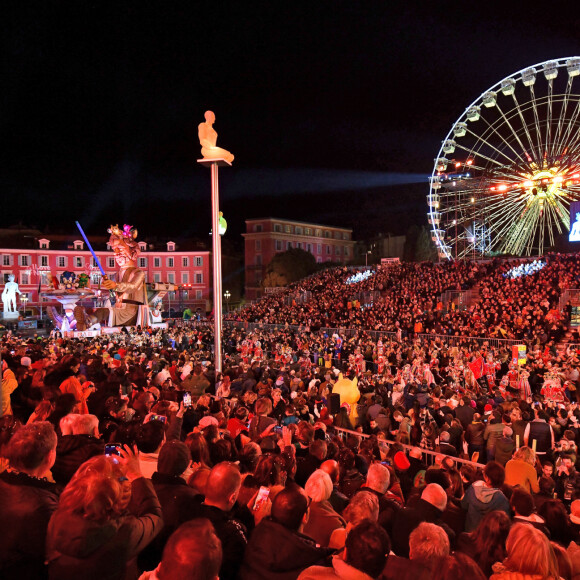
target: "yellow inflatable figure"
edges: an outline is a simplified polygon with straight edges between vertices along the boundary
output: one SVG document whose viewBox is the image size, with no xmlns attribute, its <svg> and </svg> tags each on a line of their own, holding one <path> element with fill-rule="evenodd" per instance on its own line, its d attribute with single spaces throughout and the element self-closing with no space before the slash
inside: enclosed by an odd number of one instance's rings
<svg viewBox="0 0 580 580">
<path fill-rule="evenodd" d="M 341 405 L 346 402 L 350 407 L 350 419 L 352 424 L 356 426 L 356 420 L 358 416 L 356 403 L 357 403 L 360 397 L 360 392 L 358 388 L 358 382 L 356 377 L 351 381 L 343 376 L 340 372 L 338 381 L 333 385 L 332 393 L 336 393 L 340 395 L 340 399 Z"/>
</svg>

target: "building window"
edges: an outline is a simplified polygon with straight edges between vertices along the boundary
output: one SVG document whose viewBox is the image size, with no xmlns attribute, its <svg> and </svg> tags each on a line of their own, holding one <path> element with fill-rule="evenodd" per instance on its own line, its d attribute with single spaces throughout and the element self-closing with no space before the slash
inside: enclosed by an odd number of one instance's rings
<svg viewBox="0 0 580 580">
<path fill-rule="evenodd" d="M 139 267 L 142 268 L 146 268 L 147 266 L 147 259 L 142 257 L 140 257 L 139 260 Z"/>
<path fill-rule="evenodd" d="M 292 244 L 289 240 L 287 243 L 287 250 L 291 249 L 292 248 Z"/>
<path fill-rule="evenodd" d="M 196 256 L 195 259 L 195 265 L 196 267 L 200 267 L 203 266 L 203 257 L 199 256 Z"/>
<path fill-rule="evenodd" d="M 284 230 L 287 233 L 291 233 L 292 231 L 292 226 L 288 225 L 285 225 Z"/>
<path fill-rule="evenodd" d="M 173 242 L 168 242 L 167 245 L 167 251 L 170 252 L 171 252 L 175 251 L 175 243 Z"/>
<path fill-rule="evenodd" d="M 330 245 L 326 245 L 326 254 L 331 254 L 331 249 Z"/>
<path fill-rule="evenodd" d="M 201 273 L 196 273 L 195 276 L 195 283 L 198 284 L 202 284 L 203 282 L 203 274 Z"/>
<path fill-rule="evenodd" d="M 147 243 L 145 242 L 139 242 L 139 247 L 140 251 L 146 251 L 147 249 Z"/>
<path fill-rule="evenodd" d="M 261 240 L 256 240 L 255 243 L 255 250 L 257 251 L 261 251 Z"/>
<path fill-rule="evenodd" d="M 331 236 L 331 235 L 330 231 L 325 230 L 324 233 L 324 237 L 326 238 L 330 238 Z"/>
<path fill-rule="evenodd" d="M 173 257 L 169 257 L 168 259 L 167 257 L 167 267 L 172 268 L 174 267 L 174 259 Z"/>
<path fill-rule="evenodd" d="M 298 226 L 296 226 L 295 229 L 295 234 L 298 235 L 302 235 L 303 231 L 302 227 Z"/>
<path fill-rule="evenodd" d="M 62 256 L 59 256 L 57 259 L 57 267 L 61 268 L 65 268 L 66 266 L 66 257 Z"/>
<path fill-rule="evenodd" d="M 29 256 L 27 255 L 20 255 L 19 258 L 20 266 L 29 266 Z"/>
<path fill-rule="evenodd" d="M 153 274 L 153 278 L 155 283 L 160 283 L 161 281 L 161 274 L 158 272 L 157 272 Z"/>
<path fill-rule="evenodd" d="M 75 258 L 75 267 L 78 268 L 82 268 L 83 266 L 83 257 L 77 256 Z"/>
<path fill-rule="evenodd" d="M 317 237 L 321 237 L 322 235 L 322 230 L 320 229 L 316 229 L 315 232 L 315 236 Z"/>
<path fill-rule="evenodd" d="M 347 256 L 349 255 L 349 249 L 346 245 L 344 248 L 344 255 Z"/>
<path fill-rule="evenodd" d="M 262 256 L 263 255 L 259 254 L 255 256 L 255 265 L 260 266 L 262 265 Z"/>
<path fill-rule="evenodd" d="M 197 300 L 201 300 L 203 297 L 203 291 L 201 290 L 196 290 L 196 294 L 195 295 Z"/>
<path fill-rule="evenodd" d="M 90 276 L 91 282 L 92 284 L 99 285 L 101 281 L 101 277 L 102 277 L 100 272 L 92 272 Z"/>
<path fill-rule="evenodd" d="M 258 224 L 254 226 L 254 232 L 262 232 L 263 230 L 263 228 L 261 224 Z"/>
<path fill-rule="evenodd" d="M 23 285 L 28 285 L 30 282 L 28 273 L 22 272 L 20 276 L 20 284 Z"/>
<path fill-rule="evenodd" d="M 155 257 L 154 260 L 154 267 L 156 268 L 160 268 L 161 266 L 161 258 L 157 257 Z"/>
<path fill-rule="evenodd" d="M 316 248 L 316 252 L 317 254 L 321 254 L 322 252 L 322 246 L 321 244 L 317 244 Z"/>
<path fill-rule="evenodd" d="M 40 258 L 40 263 L 39 265 L 43 267 L 47 267 L 49 264 L 49 260 L 47 255 L 41 255 Z"/>
<path fill-rule="evenodd" d="M 189 276 L 188 272 L 182 272 L 181 275 L 181 283 L 184 284 L 188 284 L 189 282 Z"/>
<path fill-rule="evenodd" d="M 322 263 L 322 258 L 321 256 L 317 256 L 316 260 L 317 262 L 318 263 Z"/>
<path fill-rule="evenodd" d="M 301 242 L 297 242 L 296 244 L 296 248 L 298 249 L 302 249 L 302 245 Z"/>
<path fill-rule="evenodd" d="M 307 235 L 311 235 L 311 229 L 309 228 L 305 228 L 304 232 L 306 236 Z"/>
<path fill-rule="evenodd" d="M 49 272 L 45 271 L 41 271 L 40 274 L 40 281 L 41 285 L 48 285 L 49 281 Z"/>
<path fill-rule="evenodd" d="M 186 268 L 189 267 L 189 257 L 182 257 L 182 267 Z"/>
<path fill-rule="evenodd" d="M 167 274 L 167 279 L 168 283 L 173 284 L 175 284 L 175 273 L 172 272 Z"/>
<path fill-rule="evenodd" d="M 335 246 L 335 255 L 340 255 L 340 246 Z"/>
<path fill-rule="evenodd" d="M 281 251 L 282 249 L 282 241 L 278 240 L 277 239 L 275 243 L 276 251 Z"/>
<path fill-rule="evenodd" d="M 274 227 L 274 231 L 277 232 L 282 232 L 282 228 L 281 224 L 275 224 Z"/>
<path fill-rule="evenodd" d="M 110 257 L 109 256 L 107 263 L 108 261 L 108 268 L 114 268 L 115 266 L 115 259 Z"/>
<path fill-rule="evenodd" d="M 343 235 L 343 240 L 349 240 L 349 234 L 346 232 L 344 232 Z"/>
<path fill-rule="evenodd" d="M 84 246 L 84 242 L 80 240 L 77 240 L 73 242 L 73 246 L 75 250 L 83 250 Z"/>
<path fill-rule="evenodd" d="M 307 244 L 307 247 L 306 248 L 309 253 L 312 253 L 312 246 L 311 244 Z"/>
<path fill-rule="evenodd" d="M 2 259 L 3 261 L 3 266 L 11 266 L 12 264 L 11 265 L 12 259 L 11 261 L 11 257 L 12 256 L 4 254 Z"/>
</svg>

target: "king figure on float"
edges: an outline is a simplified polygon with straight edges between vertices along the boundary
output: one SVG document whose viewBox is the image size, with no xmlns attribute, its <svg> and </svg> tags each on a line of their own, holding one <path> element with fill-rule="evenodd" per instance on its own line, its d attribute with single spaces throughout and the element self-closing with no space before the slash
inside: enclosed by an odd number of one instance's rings
<svg viewBox="0 0 580 580">
<path fill-rule="evenodd" d="M 145 273 L 137 267 L 137 260 L 140 250 L 136 239 L 138 234 L 137 229 L 125 224 L 122 230 L 116 225 L 107 229 L 110 235 L 109 244 L 114 253 L 116 263 L 119 268 L 118 282 L 103 277 L 102 286 L 108 290 L 114 292 L 116 299 L 114 306 L 107 308 L 98 308 L 88 312 L 82 306 L 77 306 L 74 311 L 78 330 L 83 330 L 97 323 L 104 324 L 113 327 L 137 325 L 148 326 L 149 322 L 147 294 L 145 283 Z"/>
</svg>

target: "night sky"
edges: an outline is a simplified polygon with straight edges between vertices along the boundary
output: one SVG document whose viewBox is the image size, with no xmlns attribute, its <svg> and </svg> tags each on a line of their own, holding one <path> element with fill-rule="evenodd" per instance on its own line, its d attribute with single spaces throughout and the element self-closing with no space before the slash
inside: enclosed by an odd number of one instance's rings
<svg viewBox="0 0 580 580">
<path fill-rule="evenodd" d="M 468 104 L 498 80 L 524 67 L 553 58 L 580 55 L 580 11 L 575 4 L 552 3 L 550 11 L 534 3 L 466 3 L 342 1 L 271 2 L 75 1 L 17 2 L 0 17 L 2 51 L 0 107 L 2 226 L 17 223 L 70 231 L 79 218 L 90 232 L 101 232 L 110 223 L 134 222 L 144 236 L 207 237 L 210 220 L 210 173 L 195 162 L 200 157 L 197 127 L 207 109 L 215 111 L 219 145 L 235 153 L 234 167 L 220 172 L 221 203 L 233 241 L 244 228 L 244 219 L 269 215 L 354 227 L 358 238 L 381 231 L 403 233 L 411 223 L 425 223 L 427 177 L 444 136 Z"/>
</svg>

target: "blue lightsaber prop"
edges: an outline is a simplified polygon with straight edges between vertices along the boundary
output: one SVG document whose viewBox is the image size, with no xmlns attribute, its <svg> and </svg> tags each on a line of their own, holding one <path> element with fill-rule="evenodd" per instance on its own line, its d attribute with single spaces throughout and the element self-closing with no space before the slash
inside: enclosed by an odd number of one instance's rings
<svg viewBox="0 0 580 580">
<path fill-rule="evenodd" d="M 105 272 L 87 237 L 79 222 L 75 221 L 76 224 L 94 259 L 104 279 L 108 279 Z M 109 290 L 110 296 L 113 301 L 116 297 L 114 290 Z"/>
</svg>

